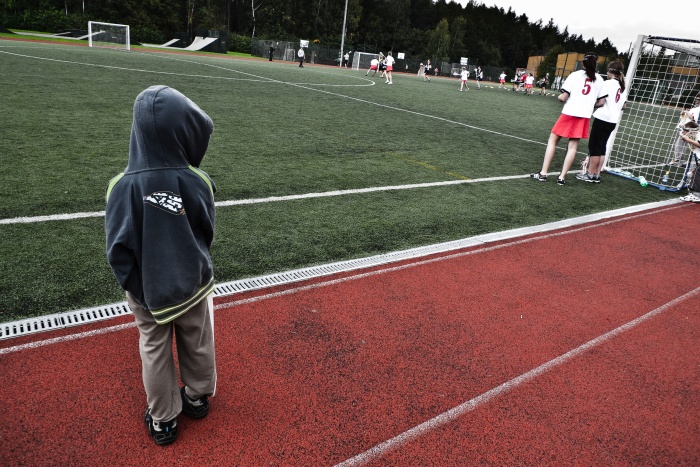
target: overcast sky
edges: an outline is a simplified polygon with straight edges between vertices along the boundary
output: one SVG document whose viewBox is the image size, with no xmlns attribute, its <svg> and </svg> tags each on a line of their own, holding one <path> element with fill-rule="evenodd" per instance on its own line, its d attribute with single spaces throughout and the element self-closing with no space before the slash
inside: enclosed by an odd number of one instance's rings
<svg viewBox="0 0 700 467">
<path fill-rule="evenodd" d="M 597 44 L 607 37 L 620 53 L 626 53 L 639 34 L 657 36 L 700 40 L 700 29 L 698 19 L 700 4 L 697 0 L 691 0 L 686 8 L 681 8 L 679 3 L 673 2 L 665 7 L 657 2 L 633 2 L 621 0 L 608 0 L 564 1 L 556 2 L 539 0 L 474 0 L 489 7 L 494 5 L 507 11 L 510 7 L 517 15 L 526 14 L 531 24 L 540 19 L 546 25 L 551 18 L 562 33 L 567 26 L 569 34 L 582 36 L 584 40 L 593 38 Z M 452 0 L 463 5 L 467 4 L 469 0 Z"/>
</svg>

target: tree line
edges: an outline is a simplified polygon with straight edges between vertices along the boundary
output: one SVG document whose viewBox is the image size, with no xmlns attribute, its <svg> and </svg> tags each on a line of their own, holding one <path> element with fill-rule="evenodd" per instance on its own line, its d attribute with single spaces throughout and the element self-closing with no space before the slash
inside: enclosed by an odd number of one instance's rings
<svg viewBox="0 0 700 467">
<path fill-rule="evenodd" d="M 532 21 L 524 14 L 471 0 L 465 6 L 444 0 L 347 0 L 347 14 L 345 36 L 345 49 L 371 52 L 384 51 L 404 52 L 409 56 L 431 58 L 435 61 L 459 61 L 459 57 L 467 57 L 483 66 L 524 67 L 530 55 L 545 55 L 552 50 L 578 52 L 594 51 L 604 56 L 615 57 L 621 55 L 606 37 L 598 43 L 561 28 L 552 22 Z M 3 26 L 53 32 L 74 28 L 86 29 L 87 20 L 129 24 L 134 42 L 164 42 L 183 32 L 192 39 L 198 30 L 213 30 L 226 31 L 233 37 L 295 41 L 303 39 L 340 48 L 346 1 L 342 0 L 0 0 L 2 7 L 1 21 Z M 243 53 L 249 42 L 230 40 L 230 49 L 241 48 Z"/>
</svg>

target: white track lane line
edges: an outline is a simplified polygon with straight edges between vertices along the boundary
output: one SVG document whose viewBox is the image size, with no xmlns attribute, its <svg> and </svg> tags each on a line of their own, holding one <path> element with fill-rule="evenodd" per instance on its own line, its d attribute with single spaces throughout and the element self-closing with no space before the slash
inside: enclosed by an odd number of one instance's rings
<svg viewBox="0 0 700 467">
<path fill-rule="evenodd" d="M 536 378 L 586 352 L 634 328 L 680 303 L 696 296 L 700 293 L 699 287 L 619 327 L 583 344 L 578 347 L 555 358 L 474 398 L 420 424 L 359 454 L 336 465 L 338 467 L 360 466 L 378 458 L 426 434 L 451 422 L 515 388 Z"/>
</svg>

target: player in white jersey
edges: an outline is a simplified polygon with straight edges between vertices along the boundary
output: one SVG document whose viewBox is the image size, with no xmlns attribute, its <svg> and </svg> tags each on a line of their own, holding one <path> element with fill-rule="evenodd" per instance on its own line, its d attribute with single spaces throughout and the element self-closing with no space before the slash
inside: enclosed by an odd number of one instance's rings
<svg viewBox="0 0 700 467">
<path fill-rule="evenodd" d="M 608 64 L 607 79 L 604 84 L 606 96 L 604 105 L 596 110 L 593 114 L 594 119 L 591 128 L 588 145 L 589 153 L 587 172 L 580 174 L 575 178 L 591 183 L 600 183 L 600 174 L 604 164 L 608 139 L 619 121 L 626 104 L 626 99 L 623 94 L 626 86 L 623 71 L 625 66 L 619 61 L 615 61 Z"/>
<path fill-rule="evenodd" d="M 697 163 L 697 158 L 700 157 L 700 129 L 695 121 L 690 121 L 685 124 L 685 131 L 681 135 L 681 139 L 691 147 Z M 693 174 L 690 178 L 689 188 L 690 192 L 687 196 L 680 197 L 681 200 L 696 203 L 700 203 L 700 170 L 696 164 Z"/>
<path fill-rule="evenodd" d="M 585 54 L 582 62 L 584 69 L 571 73 L 561 88 L 562 92 L 558 97 L 559 101 L 564 103 L 562 113 L 551 131 L 540 172 L 532 174 L 532 178 L 542 182 L 546 181 L 547 172 L 555 154 L 556 146 L 562 138 L 568 138 L 567 152 L 563 164 L 561 173 L 557 180 L 558 185 L 565 185 L 565 177 L 575 158 L 580 139 L 588 137 L 590 118 L 595 108 L 603 106 L 606 98 L 603 78 L 596 71 L 598 55 L 592 52 Z"/>
<path fill-rule="evenodd" d="M 393 63 L 394 65 L 395 61 L 392 55 L 392 54 L 391 50 L 387 55 L 386 59 L 386 80 L 385 84 L 393 84 L 392 73 L 393 67 Z"/>
<path fill-rule="evenodd" d="M 366 77 L 368 75 L 370 71 L 373 71 L 373 78 L 376 74 L 379 66 L 379 61 L 376 57 L 371 60 L 370 67 L 366 73 Z"/>
<path fill-rule="evenodd" d="M 525 91 L 526 95 L 532 95 L 533 91 L 534 77 L 532 73 L 529 73 L 525 80 Z"/>
<path fill-rule="evenodd" d="M 466 87 L 467 92 L 469 89 L 468 83 L 467 83 L 469 75 L 469 72 L 466 67 L 463 66 L 461 70 L 460 81 L 460 87 L 459 91 L 462 92 L 464 87 Z"/>
<path fill-rule="evenodd" d="M 700 93 L 694 100 L 692 108 L 681 112 L 681 117 L 677 126 L 678 133 L 670 149 L 668 164 L 683 162 L 688 149 L 686 142 L 681 137 L 685 124 L 691 121 L 700 124 Z"/>
<path fill-rule="evenodd" d="M 505 84 L 506 76 L 505 72 L 502 72 L 499 76 L 499 86 L 501 89 L 505 89 Z"/>
</svg>

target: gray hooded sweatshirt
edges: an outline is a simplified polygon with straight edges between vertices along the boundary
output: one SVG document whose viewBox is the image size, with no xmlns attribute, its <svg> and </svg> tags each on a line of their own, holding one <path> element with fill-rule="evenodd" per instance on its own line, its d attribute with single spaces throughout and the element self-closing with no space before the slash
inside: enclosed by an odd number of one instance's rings
<svg viewBox="0 0 700 467">
<path fill-rule="evenodd" d="M 110 181 L 106 195 L 106 248 L 108 261 L 120 285 L 149 310 L 160 325 L 169 322 L 185 313 L 212 292 L 214 287 L 213 268 L 210 253 L 215 227 L 214 184 L 207 174 L 198 168 L 206 152 L 213 129 L 213 122 L 196 104 L 179 92 L 166 86 L 152 86 L 138 95 L 134 105 L 128 164 L 125 171 Z"/>
</svg>

